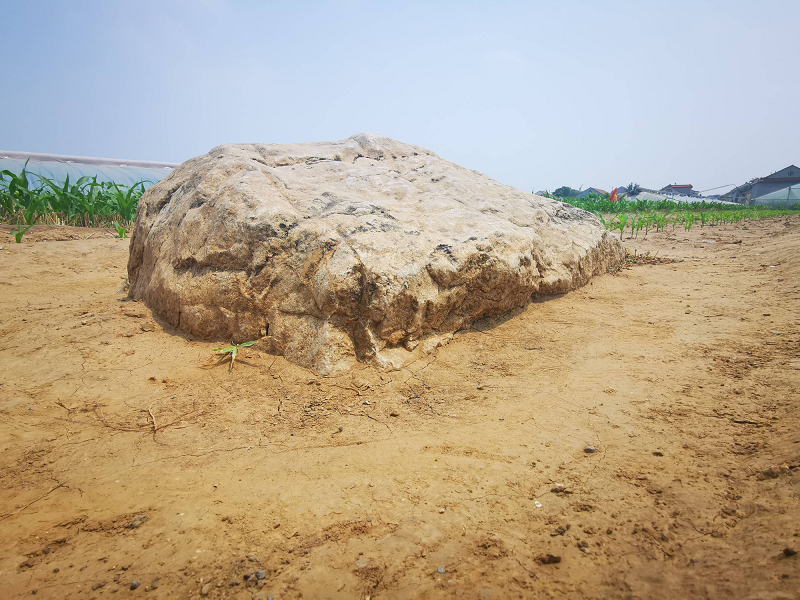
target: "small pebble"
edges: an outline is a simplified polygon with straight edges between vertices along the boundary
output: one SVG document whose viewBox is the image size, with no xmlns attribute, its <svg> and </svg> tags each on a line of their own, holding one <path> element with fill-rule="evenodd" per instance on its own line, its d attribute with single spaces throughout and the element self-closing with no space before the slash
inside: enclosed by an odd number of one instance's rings
<svg viewBox="0 0 800 600">
<path fill-rule="evenodd" d="M 444 574 L 446 572 L 445 569 L 440 567 L 440 568 L 437 569 L 437 572 L 440 574 Z"/>
<path fill-rule="evenodd" d="M 138 588 L 141 584 L 138 580 L 133 580 L 130 585 L 129 589 L 132 590 L 134 590 Z"/>
<path fill-rule="evenodd" d="M 265 579 L 266 575 L 266 572 L 263 570 L 257 570 L 255 574 L 255 575 L 258 580 L 262 580 Z"/>
<path fill-rule="evenodd" d="M 211 583 L 209 582 L 202 587 L 200 592 L 202 596 L 208 596 L 212 588 Z"/>
<path fill-rule="evenodd" d="M 787 547 L 783 550 L 783 554 L 787 557 L 790 557 L 798 553 L 797 552 L 797 551 L 789 547 Z"/>
<path fill-rule="evenodd" d="M 160 578 L 156 577 L 151 583 L 150 588 L 153 589 L 157 589 L 160 581 Z"/>
<path fill-rule="evenodd" d="M 60 570 L 59 568 L 54 568 L 53 571 L 53 573 L 57 573 L 61 571 Z"/>
<path fill-rule="evenodd" d="M 584 452 L 587 453 L 592 453 L 596 452 L 596 447 L 592 446 L 588 446 L 584 448 Z"/>
</svg>

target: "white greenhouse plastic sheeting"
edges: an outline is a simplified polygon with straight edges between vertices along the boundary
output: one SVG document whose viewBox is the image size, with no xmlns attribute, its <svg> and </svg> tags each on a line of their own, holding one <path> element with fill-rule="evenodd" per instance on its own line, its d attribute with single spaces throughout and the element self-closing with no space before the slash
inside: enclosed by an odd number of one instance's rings
<svg viewBox="0 0 800 600">
<path fill-rule="evenodd" d="M 676 203 L 698 203 L 702 202 L 710 204 L 736 204 L 736 203 L 714 199 L 708 199 L 701 197 L 693 197 L 681 195 L 667 195 L 643 191 L 634 196 L 626 196 L 626 199 L 635 201 L 638 200 L 645 200 L 657 202 L 665 200 L 669 200 Z"/>
<path fill-rule="evenodd" d="M 765 195 L 757 197 L 752 200 L 752 205 L 762 205 L 777 206 L 781 205 L 788 206 L 794 204 L 800 203 L 800 185 L 794 185 L 783 189 L 774 191 Z"/>
<path fill-rule="evenodd" d="M 145 181 L 145 188 L 159 181 L 168 175 L 179 164 L 148 161 L 112 159 L 18 152 L 0 150 L 0 171 L 7 170 L 19 175 L 28 160 L 27 171 L 33 175 L 45 177 L 59 183 L 63 183 L 68 175 L 71 183 L 76 182 L 82 176 L 97 177 L 98 182 L 112 182 L 120 185 L 129 186 L 141 181 Z M 30 185 L 39 185 L 36 177 L 29 177 Z"/>
</svg>

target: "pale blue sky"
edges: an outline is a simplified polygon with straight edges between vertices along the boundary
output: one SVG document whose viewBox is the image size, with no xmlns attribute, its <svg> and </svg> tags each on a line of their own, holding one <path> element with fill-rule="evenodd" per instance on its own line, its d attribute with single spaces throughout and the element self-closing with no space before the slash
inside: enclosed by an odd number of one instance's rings
<svg viewBox="0 0 800 600">
<path fill-rule="evenodd" d="M 699 189 L 742 182 L 800 162 L 799 1 L 418 2 L 262 2 L 229 0 L 45 1 L 3 2 L 3 83 L 0 89 L 0 149 L 179 162 L 229 142 L 291 142 L 341 139 L 365 130 L 429 148 L 441 156 L 526 191 L 565 185 L 608 188 L 634 180 L 647 187 L 689 182 Z"/>
</svg>

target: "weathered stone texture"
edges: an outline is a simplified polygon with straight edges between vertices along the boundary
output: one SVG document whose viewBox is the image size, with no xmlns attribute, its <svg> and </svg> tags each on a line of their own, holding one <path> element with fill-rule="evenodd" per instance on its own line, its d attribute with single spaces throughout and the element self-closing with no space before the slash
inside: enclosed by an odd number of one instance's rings
<svg viewBox="0 0 800 600">
<path fill-rule="evenodd" d="M 221 146 L 180 166 L 171 175 L 149 189 L 140 202 L 131 243 L 129 263 L 130 298 L 142 300 L 175 327 L 205 339 L 242 341 L 263 338 L 261 346 L 325 375 L 349 368 L 356 360 L 371 361 L 382 367 L 399 366 L 421 342 L 423 351 L 477 319 L 521 306 L 533 295 L 555 294 L 576 288 L 623 257 L 621 242 L 609 235 L 593 215 L 557 201 L 525 193 L 442 159 L 428 150 L 370 134 L 360 134 L 339 142 L 283 145 L 254 144 Z"/>
</svg>

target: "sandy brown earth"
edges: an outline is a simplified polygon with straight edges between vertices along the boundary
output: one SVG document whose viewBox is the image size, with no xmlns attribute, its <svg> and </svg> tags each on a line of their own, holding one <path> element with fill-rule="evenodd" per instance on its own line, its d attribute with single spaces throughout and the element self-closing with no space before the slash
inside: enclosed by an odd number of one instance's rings
<svg viewBox="0 0 800 600">
<path fill-rule="evenodd" d="M 732 226 L 653 233 L 624 243 L 638 254 L 649 251 L 679 262 L 635 265 L 569 294 L 536 302 L 504 318 L 479 323 L 434 354 L 400 371 L 381 373 L 367 367 L 337 378 L 324 379 L 255 348 L 241 352 L 234 369 L 211 359 L 212 344 L 177 334 L 121 293 L 129 240 L 114 240 L 109 232 L 32 230 L 18 246 L 0 235 L 0 596 L 48 598 L 319 598 L 800 598 L 800 536 L 800 260 L 800 215 Z"/>
</svg>

